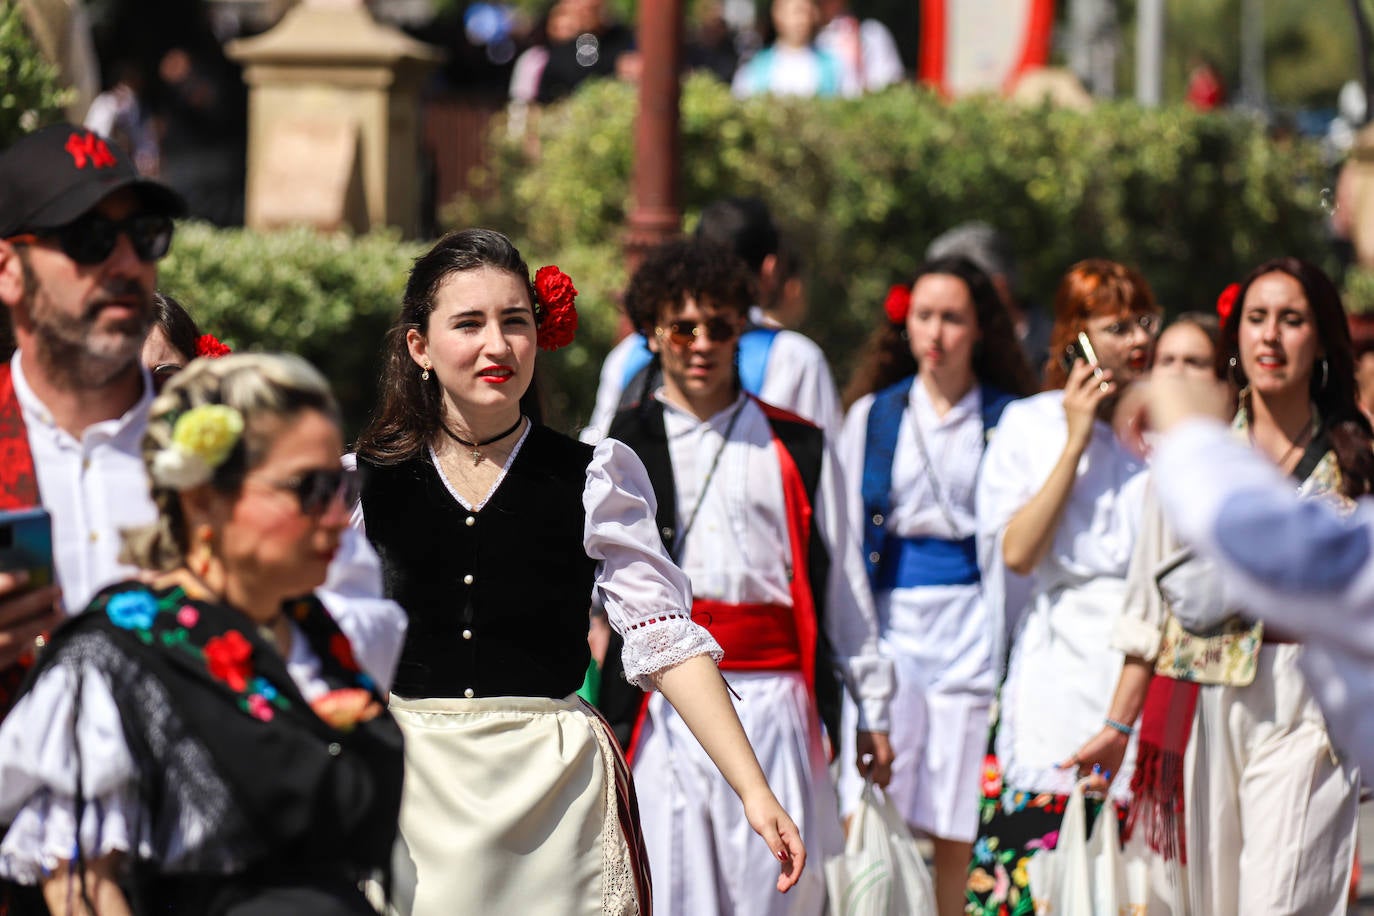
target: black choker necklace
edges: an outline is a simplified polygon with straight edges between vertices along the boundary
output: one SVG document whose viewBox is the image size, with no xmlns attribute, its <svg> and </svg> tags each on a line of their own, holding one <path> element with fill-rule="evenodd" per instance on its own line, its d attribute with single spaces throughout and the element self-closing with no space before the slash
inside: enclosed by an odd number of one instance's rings
<svg viewBox="0 0 1374 916">
<path fill-rule="evenodd" d="M 484 446 L 492 444 L 509 436 L 519 428 L 525 419 L 522 414 L 511 427 L 492 437 L 476 442 L 467 440 L 457 435 L 444 422 L 440 424 L 442 430 L 452 439 L 469 450 L 475 465 L 480 464 L 484 456 L 480 449 Z"/>
</svg>

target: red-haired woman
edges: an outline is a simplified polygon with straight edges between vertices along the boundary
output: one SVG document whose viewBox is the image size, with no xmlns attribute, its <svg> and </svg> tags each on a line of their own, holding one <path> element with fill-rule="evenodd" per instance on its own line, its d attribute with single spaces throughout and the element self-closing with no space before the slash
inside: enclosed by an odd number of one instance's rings
<svg viewBox="0 0 1374 916">
<path fill-rule="evenodd" d="M 1164 897 L 1153 908 L 1223 915 L 1256 912 L 1337 912 L 1343 909 L 1353 860 L 1359 778 L 1357 766 L 1332 747 L 1323 718 L 1297 665 L 1301 647 L 1261 625 L 1242 621 L 1225 598 L 1212 568 L 1178 545 L 1153 499 L 1149 499 L 1130 573 L 1131 587 L 1111 642 L 1127 655 L 1104 729 L 1080 748 L 1075 758 L 1110 769 L 1126 747 L 1129 727 L 1143 710 L 1131 823 L 1170 866 L 1165 875 L 1186 864 L 1187 881 L 1159 887 Z M 1303 496 L 1333 500 L 1349 508 L 1353 497 L 1371 492 L 1374 476 L 1370 425 L 1357 405 L 1353 348 L 1337 290 L 1323 272 L 1309 264 L 1287 257 L 1262 264 L 1241 284 L 1235 313 L 1226 320 L 1222 336 L 1237 383 L 1244 386 L 1232 431 L 1274 462 Z"/>
<path fill-rule="evenodd" d="M 941 914 L 962 914 L 968 862 L 977 828 L 978 768 L 985 747 L 989 711 L 996 685 L 992 630 L 982 597 L 975 547 L 974 490 L 987 438 L 1010 400 L 1033 392 L 1035 383 L 994 285 L 976 266 L 963 258 L 943 258 L 923 265 L 911 285 L 890 294 L 885 319 L 872 337 L 847 394 L 852 403 L 838 444 L 850 489 L 862 498 L 853 501 L 856 529 L 864 532 L 864 548 L 881 624 L 881 651 L 894 660 L 897 677 L 891 735 L 896 756 L 888 794 L 911 826 L 934 839 L 937 900 Z M 850 809 L 859 797 L 861 778 L 847 747 L 841 755 L 840 797 Z M 858 719 L 852 703 L 845 704 L 846 722 Z"/>
<path fill-rule="evenodd" d="M 1149 368 L 1160 313 L 1147 283 L 1135 270 L 1107 260 L 1086 260 L 1071 267 L 1056 293 L 1047 391 L 1008 406 L 986 454 L 977 489 L 979 552 L 989 608 L 1006 616 L 997 624 L 997 635 L 1011 634 L 1010 659 L 1001 692 L 994 758 L 985 764 L 982 821 L 969 876 L 970 913 L 1032 912 L 1024 863 L 1036 850 L 1055 846 L 1065 799 L 1080 774 L 1063 762 L 1101 727 L 1122 657 L 1108 648 L 1111 627 L 1124 599 L 1127 567 L 1135 540 L 1145 464 L 1116 439 L 1109 422 L 1120 391 Z M 1117 780 L 1111 799 L 1124 802 L 1129 781 Z"/>
</svg>

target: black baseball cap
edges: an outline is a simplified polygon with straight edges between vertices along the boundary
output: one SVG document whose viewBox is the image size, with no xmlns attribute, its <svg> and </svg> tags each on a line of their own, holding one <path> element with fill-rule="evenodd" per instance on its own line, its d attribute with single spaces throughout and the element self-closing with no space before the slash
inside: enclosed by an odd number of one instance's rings
<svg viewBox="0 0 1374 916">
<path fill-rule="evenodd" d="M 127 188 L 136 192 L 149 212 L 175 217 L 186 215 L 184 198 L 167 185 L 139 175 L 129 156 L 119 145 L 87 129 L 69 124 L 57 124 L 24 136 L 0 154 L 0 238 L 55 229 L 78 219 L 111 193 Z"/>
</svg>

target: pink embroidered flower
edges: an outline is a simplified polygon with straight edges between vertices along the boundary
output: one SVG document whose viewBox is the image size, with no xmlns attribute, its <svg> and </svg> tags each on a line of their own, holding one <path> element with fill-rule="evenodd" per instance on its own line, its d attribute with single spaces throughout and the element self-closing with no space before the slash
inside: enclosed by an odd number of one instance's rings
<svg viewBox="0 0 1374 916">
<path fill-rule="evenodd" d="M 199 612 L 193 605 L 185 605 L 176 613 L 176 619 L 179 625 L 186 628 L 193 628 L 197 623 L 199 619 Z"/>
<path fill-rule="evenodd" d="M 1003 784 L 999 761 L 994 754 L 987 754 L 984 759 L 982 774 L 982 791 L 985 798 L 997 799 L 1001 795 Z"/>
<path fill-rule="evenodd" d="M 251 694 L 247 700 L 249 711 L 254 717 L 264 722 L 270 722 L 274 717 L 274 711 L 266 698 L 259 694 Z"/>
</svg>

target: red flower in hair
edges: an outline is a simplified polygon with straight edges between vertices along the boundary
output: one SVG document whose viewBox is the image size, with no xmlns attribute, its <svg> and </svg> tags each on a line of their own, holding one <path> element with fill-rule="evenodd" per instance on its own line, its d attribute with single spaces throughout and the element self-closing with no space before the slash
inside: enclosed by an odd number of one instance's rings
<svg viewBox="0 0 1374 916">
<path fill-rule="evenodd" d="M 895 325 L 904 325 L 909 311 L 911 298 L 911 291 L 909 286 L 898 284 L 889 288 L 883 307 L 889 322 Z"/>
<path fill-rule="evenodd" d="M 577 291 L 568 275 L 552 264 L 541 268 L 536 272 L 534 284 L 540 307 L 540 317 L 536 344 L 543 350 L 555 350 L 572 343 L 578 324 L 578 318 L 575 306 Z"/>
<path fill-rule="evenodd" d="M 1240 284 L 1231 282 L 1222 292 L 1219 296 L 1216 303 L 1216 311 L 1222 326 L 1226 324 L 1233 310 L 1240 291 Z"/>
<path fill-rule="evenodd" d="M 223 635 L 209 639 L 204 648 L 204 653 L 210 674 L 227 685 L 233 691 L 242 692 L 246 689 L 248 676 L 252 673 L 251 660 L 252 646 L 242 634 L 234 630 L 230 630 Z"/>
<path fill-rule="evenodd" d="M 218 358 L 230 354 L 232 350 L 211 334 L 204 334 L 197 340 L 195 357 Z"/>
</svg>

